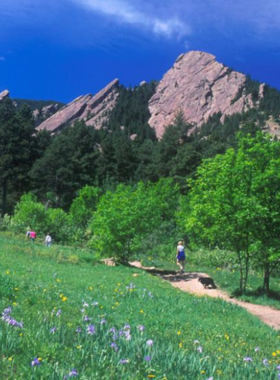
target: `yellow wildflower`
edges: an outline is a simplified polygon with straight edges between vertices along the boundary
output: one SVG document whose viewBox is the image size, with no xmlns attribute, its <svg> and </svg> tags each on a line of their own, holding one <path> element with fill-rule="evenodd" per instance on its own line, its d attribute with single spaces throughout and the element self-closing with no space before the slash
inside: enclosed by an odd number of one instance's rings
<svg viewBox="0 0 280 380">
<path fill-rule="evenodd" d="M 63 302 L 67 301 L 67 297 L 64 296 L 62 299 L 62 303 Z"/>
</svg>

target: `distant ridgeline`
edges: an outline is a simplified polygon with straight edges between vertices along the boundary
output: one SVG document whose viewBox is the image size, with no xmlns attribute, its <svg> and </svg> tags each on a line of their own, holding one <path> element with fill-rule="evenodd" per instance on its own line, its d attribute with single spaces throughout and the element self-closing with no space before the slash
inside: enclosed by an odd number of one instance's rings
<svg viewBox="0 0 280 380">
<path fill-rule="evenodd" d="M 194 176 L 197 168 L 203 159 L 224 153 L 227 148 L 236 146 L 236 133 L 240 131 L 253 134 L 262 130 L 272 134 L 277 139 L 280 135 L 280 95 L 279 91 L 234 71 L 217 62 L 212 55 L 199 52 L 191 52 L 178 58 L 172 69 L 168 71 L 160 82 L 143 83 L 133 88 L 124 88 L 116 79 L 95 95 L 89 94 L 78 98 L 66 105 L 56 102 L 10 99 L 6 94 L 0 102 L 0 211 L 2 215 L 13 212 L 16 203 L 22 194 L 31 191 L 43 202 L 51 202 L 53 206 L 68 209 L 81 188 L 86 185 L 94 185 L 104 189 L 114 189 L 118 183 L 135 183 L 139 181 L 156 181 L 163 177 L 171 177 L 179 183 L 182 193 L 187 191 L 186 179 Z"/>
</svg>

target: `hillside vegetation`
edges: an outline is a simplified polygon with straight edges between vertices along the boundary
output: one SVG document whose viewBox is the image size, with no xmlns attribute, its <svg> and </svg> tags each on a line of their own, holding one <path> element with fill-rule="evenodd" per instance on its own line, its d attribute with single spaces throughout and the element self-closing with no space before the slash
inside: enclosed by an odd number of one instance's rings
<svg viewBox="0 0 280 380">
<path fill-rule="evenodd" d="M 141 271 L 124 267 L 106 267 L 97 263 L 93 252 L 57 246 L 48 249 L 38 244 L 16 239 L 2 234 L 0 238 L 1 251 L 0 270 L 1 295 L 0 306 L 2 314 L 0 334 L 1 353 L 0 366 L 1 377 L 7 380 L 46 379 L 64 379 L 73 377 L 86 380 L 99 378 L 103 380 L 132 379 L 139 380 L 150 378 L 165 380 L 195 379 L 202 380 L 217 379 L 276 380 L 279 370 L 280 358 L 279 343 L 280 335 L 240 308 L 219 300 L 195 297 L 176 290 L 166 283 Z M 88 256 L 93 259 L 87 264 Z"/>
</svg>

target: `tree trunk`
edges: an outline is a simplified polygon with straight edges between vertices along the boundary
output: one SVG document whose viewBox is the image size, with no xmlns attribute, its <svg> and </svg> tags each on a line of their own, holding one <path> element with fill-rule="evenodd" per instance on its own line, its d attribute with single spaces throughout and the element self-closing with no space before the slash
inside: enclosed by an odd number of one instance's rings
<svg viewBox="0 0 280 380">
<path fill-rule="evenodd" d="M 244 290 L 243 286 L 244 280 L 243 269 L 241 256 L 240 252 L 237 252 L 238 256 L 239 268 L 240 272 L 240 276 L 239 285 L 241 294 L 245 293 L 244 292 Z"/>
<path fill-rule="evenodd" d="M 264 277 L 263 288 L 267 295 L 269 295 L 270 289 L 270 264 L 268 263 L 265 264 L 264 273 Z"/>
</svg>

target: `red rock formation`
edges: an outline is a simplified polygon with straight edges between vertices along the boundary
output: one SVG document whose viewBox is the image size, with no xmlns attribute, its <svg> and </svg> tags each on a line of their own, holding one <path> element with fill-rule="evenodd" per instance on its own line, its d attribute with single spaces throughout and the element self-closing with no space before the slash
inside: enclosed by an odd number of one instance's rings
<svg viewBox="0 0 280 380">
<path fill-rule="evenodd" d="M 91 125 L 98 129 L 108 119 L 108 115 L 115 105 L 118 95 L 118 86 L 119 82 L 116 78 L 102 90 L 93 96 L 90 94 L 79 97 L 61 109 L 37 127 L 38 130 L 45 129 L 54 133 L 59 132 L 65 125 L 72 124 L 79 120 L 84 120 L 87 125 Z"/>
<path fill-rule="evenodd" d="M 192 51 L 188 53 L 180 55 L 173 66 L 164 76 L 160 82 L 154 95 L 149 102 L 149 108 L 151 115 L 149 123 L 156 131 L 157 137 L 161 138 L 164 133 L 166 126 L 173 122 L 176 113 L 181 110 L 184 114 L 187 122 L 199 126 L 215 113 L 221 112 L 223 116 L 243 112 L 254 106 L 251 95 L 247 95 L 241 91 L 241 96 L 237 96 L 240 91 L 243 87 L 246 79 L 245 75 L 231 70 L 217 61 L 213 55 L 207 53 L 196 51 Z"/>
</svg>

